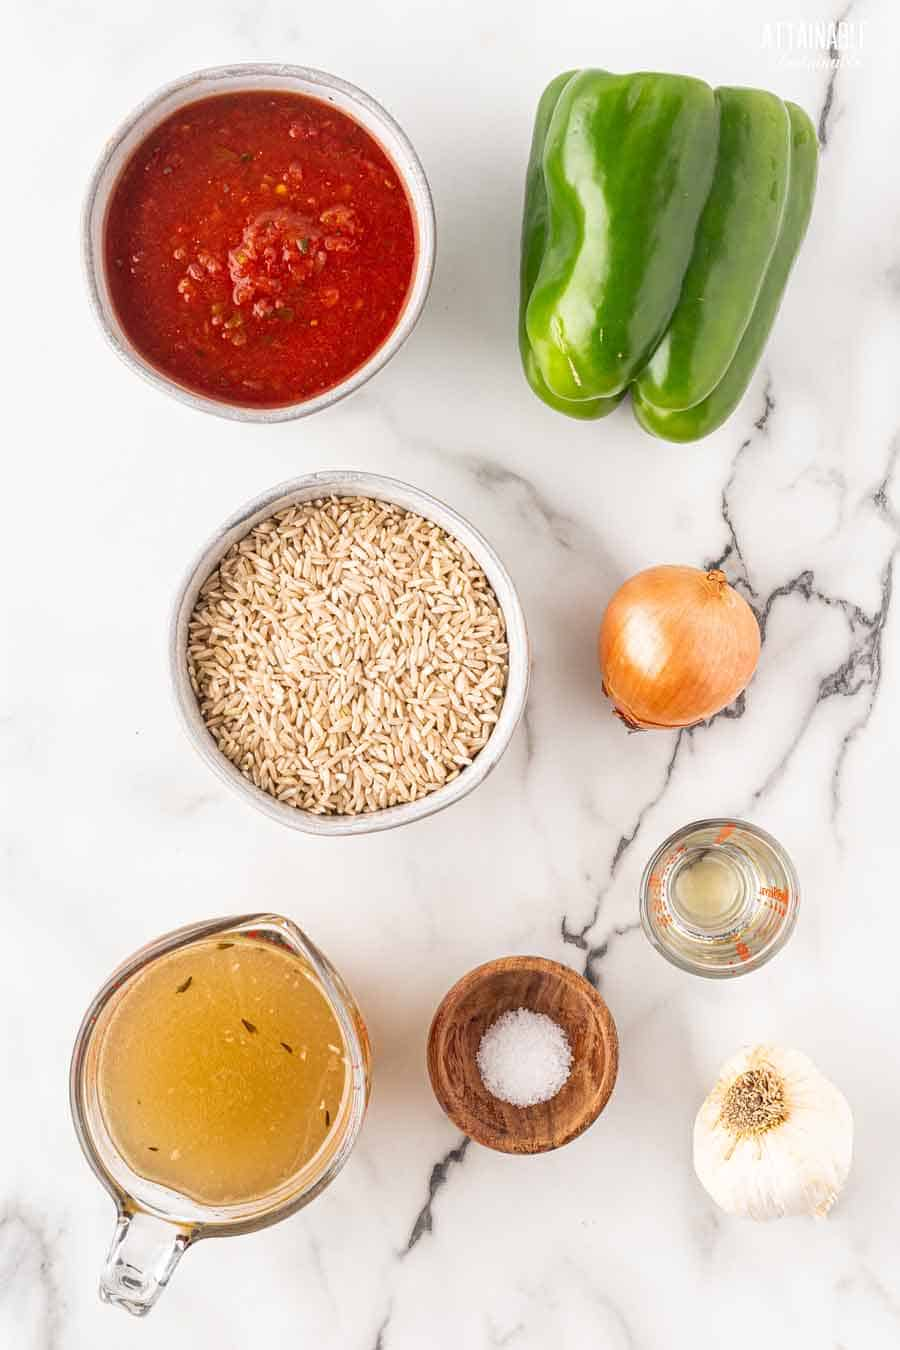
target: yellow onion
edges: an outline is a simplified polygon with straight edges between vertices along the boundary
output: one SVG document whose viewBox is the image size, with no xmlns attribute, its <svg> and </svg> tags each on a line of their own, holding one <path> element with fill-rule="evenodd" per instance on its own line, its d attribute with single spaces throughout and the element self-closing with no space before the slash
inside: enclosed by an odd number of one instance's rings
<svg viewBox="0 0 900 1350">
<path fill-rule="evenodd" d="M 691 726 L 709 718 L 732 702 L 749 683 L 758 662 L 761 641 L 758 623 L 749 605 L 728 583 L 723 572 L 676 565 L 652 567 L 631 577 L 614 595 L 603 618 L 598 644 L 604 691 L 613 703 L 617 714 L 632 728 L 673 728 Z"/>
</svg>

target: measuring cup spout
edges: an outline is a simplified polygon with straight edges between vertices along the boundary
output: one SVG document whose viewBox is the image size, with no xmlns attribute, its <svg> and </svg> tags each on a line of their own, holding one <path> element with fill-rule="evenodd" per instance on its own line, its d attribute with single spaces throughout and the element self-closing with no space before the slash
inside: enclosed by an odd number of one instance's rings
<svg viewBox="0 0 900 1350">
<path fill-rule="evenodd" d="M 114 1236 L 100 1280 L 99 1292 L 101 1300 L 122 1308 L 136 1316 L 144 1316 L 154 1305 L 191 1240 L 190 1233 L 171 1224 L 141 1213 L 131 1214 L 120 1212 Z"/>
</svg>

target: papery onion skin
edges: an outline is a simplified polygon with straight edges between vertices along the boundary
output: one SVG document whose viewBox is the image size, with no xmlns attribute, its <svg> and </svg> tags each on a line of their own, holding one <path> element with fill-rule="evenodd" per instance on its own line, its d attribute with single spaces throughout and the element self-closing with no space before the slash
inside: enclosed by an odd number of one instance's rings
<svg viewBox="0 0 900 1350">
<path fill-rule="evenodd" d="M 631 729 L 668 729 L 691 726 L 708 719 L 734 701 L 748 684 L 758 664 L 761 642 L 759 626 L 750 606 L 728 583 L 723 572 L 678 565 L 659 565 L 633 575 L 614 595 L 603 617 L 598 644 L 604 691 L 622 719 Z"/>
</svg>

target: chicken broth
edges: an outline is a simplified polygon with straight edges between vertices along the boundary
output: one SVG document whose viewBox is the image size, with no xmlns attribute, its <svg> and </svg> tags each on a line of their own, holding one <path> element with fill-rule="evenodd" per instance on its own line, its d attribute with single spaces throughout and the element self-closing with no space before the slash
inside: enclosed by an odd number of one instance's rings
<svg viewBox="0 0 900 1350">
<path fill-rule="evenodd" d="M 343 1127 L 349 1088 L 346 1045 L 334 1011 L 315 974 L 302 957 L 248 933 L 201 940 L 157 958 L 135 975 L 110 1002 L 97 1060 L 100 1107 L 113 1144 L 133 1172 L 206 1205 L 234 1205 L 263 1198 L 286 1183 L 319 1154 L 335 1129 Z"/>
</svg>

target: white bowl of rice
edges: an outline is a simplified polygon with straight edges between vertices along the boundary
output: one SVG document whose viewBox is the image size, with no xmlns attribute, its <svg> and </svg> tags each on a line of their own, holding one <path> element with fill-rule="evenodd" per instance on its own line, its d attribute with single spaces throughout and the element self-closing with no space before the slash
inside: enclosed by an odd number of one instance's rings
<svg viewBox="0 0 900 1350">
<path fill-rule="evenodd" d="M 239 509 L 202 549 L 188 571 L 177 598 L 170 631 L 171 672 L 179 713 L 192 744 L 219 777 L 264 813 L 295 829 L 322 835 L 358 834 L 392 828 L 443 810 L 479 785 L 502 757 L 523 712 L 529 686 L 530 652 L 524 616 L 513 582 L 493 548 L 474 527 L 435 497 L 395 479 L 352 471 L 329 471 L 279 484 Z"/>
</svg>

